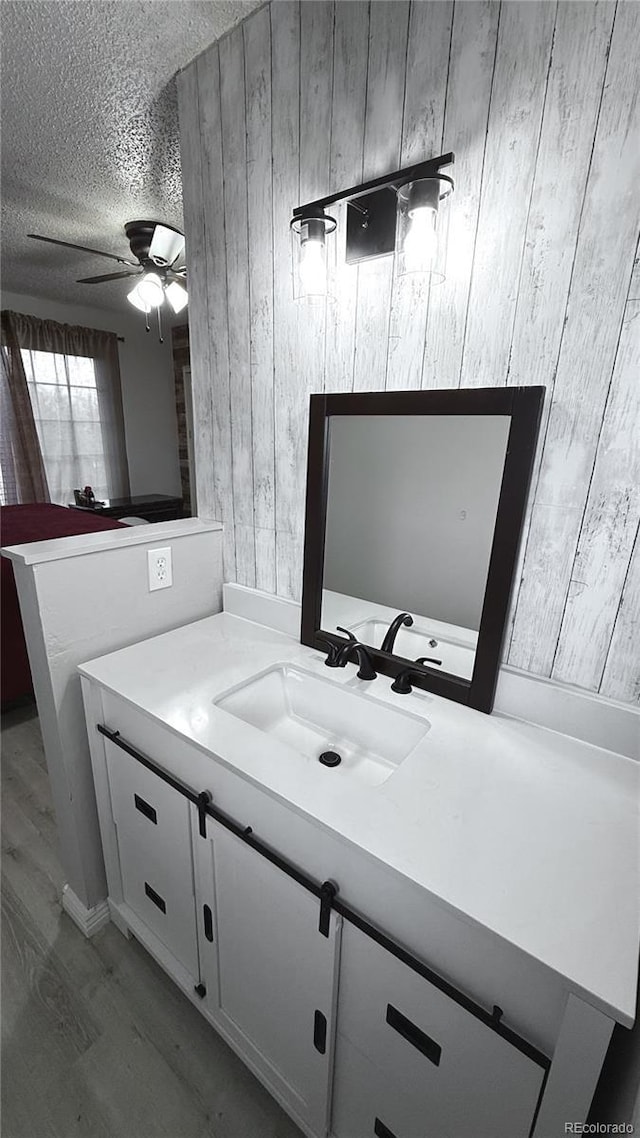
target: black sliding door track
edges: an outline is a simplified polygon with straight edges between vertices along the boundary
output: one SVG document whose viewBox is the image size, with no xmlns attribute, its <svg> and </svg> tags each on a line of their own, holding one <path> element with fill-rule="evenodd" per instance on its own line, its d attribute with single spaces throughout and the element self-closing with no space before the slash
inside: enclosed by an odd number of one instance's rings
<svg viewBox="0 0 640 1138">
<path fill-rule="evenodd" d="M 119 733 L 97 723 L 97 731 L 198 807 L 200 835 L 206 837 L 206 816 L 210 817 L 320 900 L 320 930 L 328 935 L 328 911 L 332 909 L 350 923 L 488 1027 L 545 1071 L 545 1078 L 552 1062 L 546 1055 L 501 1022 L 502 1010 L 496 1005 L 491 1013 L 463 993 L 346 904 L 337 895 L 337 887 L 330 882 L 318 883 L 255 836 L 251 826 L 242 826 L 214 805 L 208 792 L 198 793 L 184 783 L 165 772 L 161 767 L 122 738 Z"/>
</svg>

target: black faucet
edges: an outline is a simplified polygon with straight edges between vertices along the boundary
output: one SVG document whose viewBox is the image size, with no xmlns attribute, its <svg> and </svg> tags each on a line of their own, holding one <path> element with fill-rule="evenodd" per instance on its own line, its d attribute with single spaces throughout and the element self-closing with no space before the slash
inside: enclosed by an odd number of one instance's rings
<svg viewBox="0 0 640 1138">
<path fill-rule="evenodd" d="M 399 672 L 391 686 L 391 690 L 400 694 L 409 694 L 412 690 L 412 685 L 415 680 L 423 677 L 424 673 L 417 672 L 411 667 Z M 422 665 L 428 663 L 440 666 L 443 661 L 426 657 L 421 657 L 416 659 L 415 663 Z"/>
<path fill-rule="evenodd" d="M 317 639 L 327 646 L 329 650 L 324 664 L 329 667 L 336 667 L 345 666 L 346 662 L 340 663 L 338 662 L 341 651 L 346 646 L 339 644 L 335 644 L 324 635 L 320 634 Z M 355 643 L 356 639 L 352 632 L 337 625 L 337 631 L 344 634 L 351 642 Z"/>
<path fill-rule="evenodd" d="M 391 623 L 386 633 L 381 646 L 381 651 L 392 654 L 396 636 L 399 629 L 402 625 L 409 627 L 413 624 L 413 619 L 411 615 L 405 612 L 398 615 Z"/>
<path fill-rule="evenodd" d="M 350 641 L 339 650 L 336 662 L 334 666 L 339 667 L 344 667 L 350 660 L 353 653 L 357 656 L 359 667 L 357 675 L 360 680 L 372 680 L 376 678 L 377 674 L 373 666 L 372 661 L 367 648 L 354 639 Z"/>
</svg>

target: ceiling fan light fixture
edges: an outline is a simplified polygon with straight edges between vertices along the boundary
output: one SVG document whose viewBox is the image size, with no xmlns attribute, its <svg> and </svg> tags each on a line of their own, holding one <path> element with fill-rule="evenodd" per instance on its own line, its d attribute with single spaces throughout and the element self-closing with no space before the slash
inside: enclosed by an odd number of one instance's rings
<svg viewBox="0 0 640 1138">
<path fill-rule="evenodd" d="M 151 308 L 139 294 L 139 284 L 138 283 L 127 295 L 128 301 L 137 309 L 147 314 L 151 311 Z"/>
<path fill-rule="evenodd" d="M 149 247 L 149 259 L 159 267 L 167 267 L 173 264 L 184 252 L 185 245 L 184 236 L 177 231 L 161 224 L 157 224 Z"/>
<path fill-rule="evenodd" d="M 188 302 L 188 293 L 186 288 L 180 283 L 176 281 L 172 281 L 169 285 L 165 286 L 165 295 L 167 300 L 175 315 L 178 315 L 186 306 Z"/>
<path fill-rule="evenodd" d="M 164 297 L 163 283 L 160 276 L 152 272 L 146 272 L 137 285 L 137 293 L 141 300 L 150 308 L 157 308 L 162 304 Z"/>
</svg>

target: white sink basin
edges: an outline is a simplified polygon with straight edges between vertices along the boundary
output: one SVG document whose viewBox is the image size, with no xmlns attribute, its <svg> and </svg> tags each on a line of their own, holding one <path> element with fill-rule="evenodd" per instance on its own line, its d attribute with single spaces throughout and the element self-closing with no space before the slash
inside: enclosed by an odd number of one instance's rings
<svg viewBox="0 0 640 1138">
<path fill-rule="evenodd" d="M 317 760 L 326 751 L 337 752 L 342 760 L 339 766 L 326 770 L 327 778 L 352 777 L 370 786 L 382 784 L 427 734 L 430 724 L 419 716 L 395 710 L 362 690 L 355 690 L 301 669 L 287 665 L 277 665 L 214 700 L 216 706 L 284 743 L 309 760 Z"/>
</svg>

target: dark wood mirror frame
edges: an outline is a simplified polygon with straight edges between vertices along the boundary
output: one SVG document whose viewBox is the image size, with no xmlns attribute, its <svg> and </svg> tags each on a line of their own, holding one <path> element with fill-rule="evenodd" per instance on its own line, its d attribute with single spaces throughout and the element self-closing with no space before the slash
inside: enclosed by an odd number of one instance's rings
<svg viewBox="0 0 640 1138">
<path fill-rule="evenodd" d="M 321 627 L 322 594 L 329 465 L 329 423 L 331 416 L 362 415 L 444 415 L 511 416 L 510 427 L 472 676 L 471 680 L 417 665 L 411 660 L 369 648 L 376 672 L 393 677 L 412 664 L 420 676 L 413 685 L 487 713 L 492 710 L 515 567 L 524 518 L 544 396 L 544 387 L 508 387 L 375 393 L 311 395 L 310 410 L 302 608 L 301 643 L 327 653 L 321 637 L 339 646 L 348 643 L 344 637 Z"/>
</svg>

